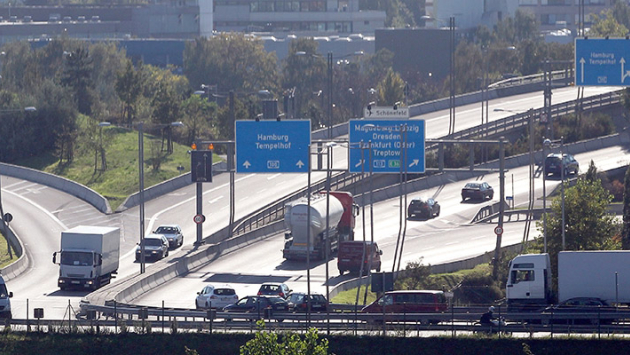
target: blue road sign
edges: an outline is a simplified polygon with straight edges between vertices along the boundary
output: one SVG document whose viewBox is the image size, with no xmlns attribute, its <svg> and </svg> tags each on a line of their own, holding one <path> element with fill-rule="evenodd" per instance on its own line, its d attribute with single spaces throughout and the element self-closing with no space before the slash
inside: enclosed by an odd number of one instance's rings
<svg viewBox="0 0 630 355">
<path fill-rule="evenodd" d="M 425 120 L 349 120 L 349 139 L 351 148 L 349 150 L 349 171 L 353 173 L 370 172 L 369 163 L 371 159 L 373 173 L 399 173 L 403 171 L 410 173 L 423 173 L 425 169 Z M 401 161 L 403 165 L 401 170 Z"/>
<path fill-rule="evenodd" d="M 630 40 L 622 39 L 575 39 L 575 59 L 576 77 L 575 81 L 577 86 L 630 86 Z"/>
<path fill-rule="evenodd" d="M 262 121 L 258 122 L 250 120 L 246 121 L 236 121 L 235 125 L 236 137 L 236 173 L 308 173 L 310 158 L 309 150 L 311 139 L 311 124 L 309 120 Z"/>
</svg>

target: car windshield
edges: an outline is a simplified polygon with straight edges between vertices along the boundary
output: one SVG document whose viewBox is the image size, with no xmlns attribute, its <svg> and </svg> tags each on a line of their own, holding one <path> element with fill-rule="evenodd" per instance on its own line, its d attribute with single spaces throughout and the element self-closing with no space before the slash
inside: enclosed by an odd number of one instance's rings
<svg viewBox="0 0 630 355">
<path fill-rule="evenodd" d="M 162 245 L 162 241 L 161 239 L 149 238 L 145 238 L 144 241 L 145 246 L 160 246 Z"/>
<path fill-rule="evenodd" d="M 556 156 L 552 156 L 547 158 L 547 163 L 549 164 L 553 164 L 551 163 L 555 164 L 560 162 L 560 158 Z"/>
<path fill-rule="evenodd" d="M 61 265 L 85 266 L 89 266 L 93 264 L 93 254 L 86 252 L 62 252 L 61 257 Z"/>
<path fill-rule="evenodd" d="M 0 284 L 0 299 L 3 299 L 8 298 L 8 294 L 7 289 L 5 284 Z"/>
<path fill-rule="evenodd" d="M 465 185 L 465 188 L 472 189 L 479 189 L 481 186 L 481 184 L 477 183 L 469 183 Z"/>
<path fill-rule="evenodd" d="M 174 234 L 176 233 L 176 229 L 173 227 L 159 227 L 156 231 L 156 233 L 160 233 L 165 234 L 163 233 L 170 234 Z"/>
<path fill-rule="evenodd" d="M 413 199 L 411 203 L 415 205 L 419 205 L 426 204 L 427 202 L 426 200 L 422 199 Z"/>
<path fill-rule="evenodd" d="M 220 296 L 231 296 L 236 294 L 234 289 L 228 288 L 216 288 L 214 294 Z"/>
<path fill-rule="evenodd" d="M 260 291 L 267 292 L 278 292 L 280 289 L 280 287 L 276 285 L 262 285 Z"/>
</svg>

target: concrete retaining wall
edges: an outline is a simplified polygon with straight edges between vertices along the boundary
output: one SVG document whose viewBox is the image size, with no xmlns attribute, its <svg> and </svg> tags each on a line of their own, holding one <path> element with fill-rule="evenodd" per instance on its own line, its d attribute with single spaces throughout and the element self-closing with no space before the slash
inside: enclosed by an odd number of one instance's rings
<svg viewBox="0 0 630 355">
<path fill-rule="evenodd" d="M 20 257 L 14 262 L 2 269 L 0 273 L 1 273 L 6 281 L 13 279 L 19 275 L 28 267 L 29 263 L 28 255 L 24 252 L 24 248 L 19 238 L 18 239 L 13 230 L 9 226 L 8 231 L 8 235 L 6 236 L 13 250 L 13 254 Z"/>
<path fill-rule="evenodd" d="M 108 201 L 101 195 L 88 187 L 62 177 L 33 169 L 4 163 L 0 163 L 0 174 L 34 182 L 57 189 L 79 198 L 89 203 L 102 212 L 108 214 L 112 212 Z"/>
</svg>

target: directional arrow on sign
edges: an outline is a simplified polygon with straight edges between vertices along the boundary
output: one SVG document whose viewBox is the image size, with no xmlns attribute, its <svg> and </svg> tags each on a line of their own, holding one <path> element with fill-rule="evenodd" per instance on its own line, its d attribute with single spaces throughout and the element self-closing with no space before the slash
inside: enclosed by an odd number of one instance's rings
<svg viewBox="0 0 630 355">
<path fill-rule="evenodd" d="M 355 167 L 358 167 L 365 163 L 365 160 L 364 159 L 360 159 L 356 165 L 355 163 Z"/>
<path fill-rule="evenodd" d="M 300 160 L 295 164 L 300 168 L 302 168 L 305 164 Z"/>
<path fill-rule="evenodd" d="M 410 165 L 409 163 L 409 167 L 411 167 L 415 166 L 419 164 L 419 159 L 414 159 Z"/>
<path fill-rule="evenodd" d="M 251 165 L 251 163 L 250 162 L 246 160 L 243 164 L 243 165 L 247 170 Z"/>
<path fill-rule="evenodd" d="M 621 67 L 621 83 L 622 81 L 622 84 L 626 77 L 630 76 L 630 71 L 625 71 L 625 60 L 623 57 L 620 59 Z"/>
<path fill-rule="evenodd" d="M 584 80 L 584 67 L 585 59 L 583 58 L 581 58 L 579 62 L 580 62 L 581 66 L 581 81 L 583 84 Z"/>
</svg>

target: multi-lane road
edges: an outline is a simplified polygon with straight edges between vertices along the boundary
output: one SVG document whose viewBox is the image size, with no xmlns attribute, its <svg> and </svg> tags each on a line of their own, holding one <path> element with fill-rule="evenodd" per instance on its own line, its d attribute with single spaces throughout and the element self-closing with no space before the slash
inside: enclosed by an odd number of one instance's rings
<svg viewBox="0 0 630 355">
<path fill-rule="evenodd" d="M 52 263 L 52 253 L 59 248 L 60 231 L 81 224 L 117 226 L 121 228 L 121 264 L 118 279 L 137 274 L 140 268 L 135 262 L 133 253 L 140 234 L 138 207 L 118 214 L 104 215 L 82 200 L 45 186 L 2 176 L 3 202 L 6 210 L 14 215 L 12 226 L 24 243 L 30 260 L 29 269 L 22 275 L 9 281 L 9 287 L 15 294 L 13 301 L 14 317 L 26 318 L 27 299 L 29 308 L 45 307 L 47 318 L 61 318 L 69 303 L 75 308 L 85 292 L 59 291 L 56 285 L 58 267 Z M 236 286 L 240 296 L 253 293 L 262 281 L 286 281 L 296 290 L 306 290 L 305 267 L 299 263 L 289 263 L 282 260 L 282 236 L 276 236 L 221 257 L 212 263 L 140 297 L 134 302 L 148 304 L 160 304 L 163 299 L 168 305 L 192 307 L 195 294 L 208 282 L 229 282 Z M 430 221 L 408 221 L 403 263 L 423 257 L 424 262 L 433 264 L 480 254 L 494 247 L 494 235 L 488 226 L 471 226 L 468 222 L 482 205 L 460 202 L 459 194 L 462 183 L 455 182 L 433 190 L 412 193 L 434 195 L 442 206 L 442 216 Z M 147 269 L 159 267 L 191 250 L 196 228 L 192 220 L 195 213 L 195 187 L 191 185 L 147 202 L 145 206 L 145 224 L 147 232 L 164 223 L 178 223 L 183 227 L 186 238 L 184 247 L 172 252 L 169 259 L 148 265 Z M 237 174 L 236 179 L 236 219 L 300 188 L 307 184 L 307 176 L 296 174 Z M 216 176 L 213 183 L 204 185 L 204 213 L 207 217 L 204 227 L 204 236 L 225 227 L 229 217 L 229 179 L 227 173 Z M 384 250 L 384 269 L 390 269 L 399 225 L 399 211 L 398 198 L 374 205 L 375 239 Z M 512 113 L 494 109 L 510 110 L 516 112 L 542 106 L 543 99 L 541 93 L 535 93 L 490 101 L 490 120 L 496 120 Z M 593 152 L 576 156 L 584 168 L 592 156 L 597 156 L 596 162 L 601 169 L 622 165 L 628 156 L 621 148 L 609 148 L 615 151 Z M 415 118 L 425 119 L 427 124 L 427 138 L 438 138 L 447 134 L 449 113 L 442 111 Z M 481 122 L 480 103 L 456 108 L 457 130 L 473 127 Z M 508 174 L 514 174 L 516 203 L 526 200 L 527 168 L 518 168 Z M 505 225 L 504 244 L 516 243 L 522 239 L 522 226 L 516 225 Z M 322 290 L 326 265 L 320 264 L 313 267 L 311 285 L 316 290 Z M 578 95 L 575 87 L 554 90 L 554 103 L 575 99 Z M 335 168 L 344 168 L 346 155 L 341 146 L 335 148 Z M 332 286 L 347 278 L 347 274 L 340 278 L 332 261 L 329 266 Z M 606 92 L 611 88 L 586 88 L 585 96 Z M 498 178 L 495 174 L 484 178 L 498 189 Z M 357 237 L 363 237 L 362 215 L 358 222 Z M 312 181 L 324 179 L 324 173 L 313 173 Z M 558 182 L 548 181 L 548 189 Z"/>
</svg>

